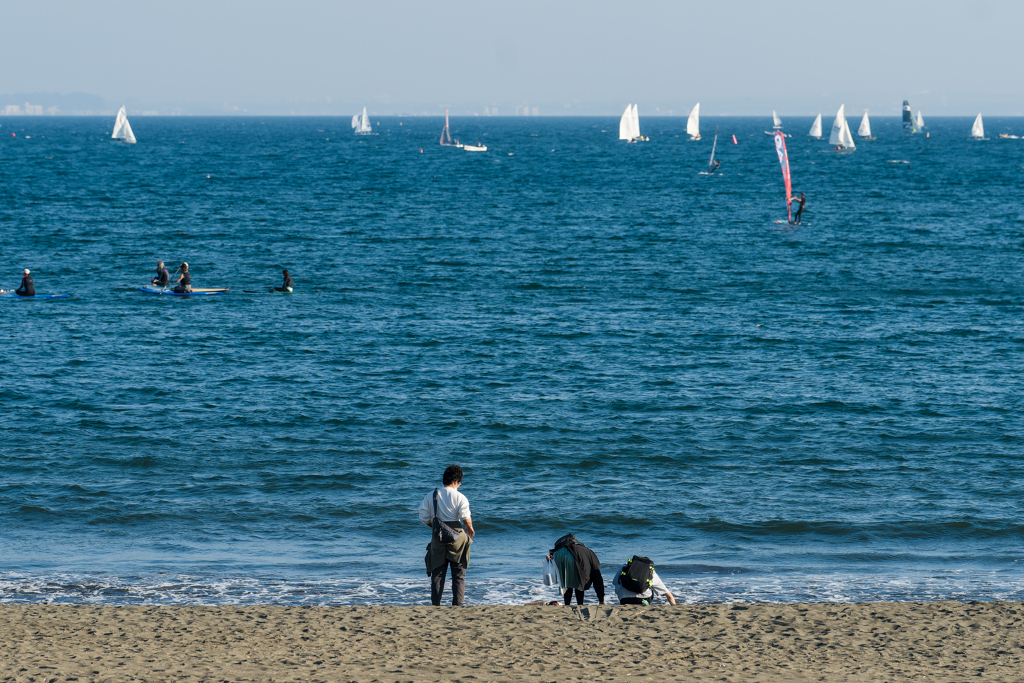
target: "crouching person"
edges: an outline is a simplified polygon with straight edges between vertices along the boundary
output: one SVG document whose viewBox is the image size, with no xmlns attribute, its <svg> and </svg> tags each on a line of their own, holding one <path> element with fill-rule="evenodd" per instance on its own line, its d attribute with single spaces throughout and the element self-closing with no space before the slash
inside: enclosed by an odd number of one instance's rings
<svg viewBox="0 0 1024 683">
<path fill-rule="evenodd" d="M 664 596 L 671 605 L 676 605 L 676 600 L 654 569 L 654 564 L 649 558 L 634 555 L 620 570 L 613 581 L 613 587 L 621 605 L 651 605 L 655 595 Z"/>
<path fill-rule="evenodd" d="M 584 591 L 590 588 L 594 588 L 599 604 L 605 604 L 605 587 L 598 557 L 593 551 L 578 541 L 574 535 L 570 533 L 557 540 L 553 549 L 548 552 L 547 559 L 553 561 L 558 570 L 560 588 L 563 593 L 564 605 L 570 605 L 574 592 L 578 606 L 584 604 Z"/>
<path fill-rule="evenodd" d="M 440 605 L 447 574 L 450 566 L 452 582 L 452 606 L 464 605 L 465 587 L 465 575 L 470 556 L 470 548 L 475 532 L 472 525 L 468 500 L 458 489 L 462 482 L 463 472 L 459 466 L 451 465 L 443 473 L 443 488 L 437 488 L 426 495 L 418 511 L 419 520 L 432 528 L 432 534 L 425 558 L 426 570 L 431 579 L 431 601 L 434 606 Z"/>
</svg>

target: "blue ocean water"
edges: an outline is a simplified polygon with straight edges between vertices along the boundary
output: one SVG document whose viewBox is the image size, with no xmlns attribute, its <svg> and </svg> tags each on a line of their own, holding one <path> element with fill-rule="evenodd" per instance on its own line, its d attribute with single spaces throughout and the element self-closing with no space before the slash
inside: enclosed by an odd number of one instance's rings
<svg viewBox="0 0 1024 683">
<path fill-rule="evenodd" d="M 440 118 L 381 118 L 373 136 L 353 137 L 348 120 L 332 118 L 135 118 L 136 146 L 109 140 L 111 121 L 97 118 L 5 118 L 0 124 L 0 287 L 13 289 L 24 266 L 32 269 L 38 291 L 74 294 L 59 302 L 0 300 L 0 520 L 0 602 L 140 603 L 425 603 L 430 597 L 421 559 L 428 535 L 415 510 L 449 463 L 461 463 L 478 534 L 467 586 L 470 603 L 504 603 L 554 596 L 540 581 L 540 559 L 557 537 L 571 530 L 602 557 L 606 578 L 632 553 L 651 555 L 669 586 L 685 601 L 1024 599 L 1021 382 L 1024 140 L 995 139 L 998 132 L 1024 133 L 1024 119 L 986 119 L 989 141 L 968 141 L 971 119 L 929 119 L 929 137 L 904 133 L 898 119 L 874 118 L 876 137 L 843 154 L 803 135 L 812 120 L 786 119 L 794 189 L 809 196 L 804 226 L 788 228 L 769 120 L 703 117 L 704 140 L 690 142 L 682 118 L 643 118 L 647 144 L 621 144 L 613 118 L 456 118 L 455 137 L 488 145 L 486 154 L 439 147 Z M 157 259 L 191 263 L 195 287 L 231 286 L 228 296 L 189 299 L 143 295 Z M 282 268 L 290 268 L 298 287 L 293 295 L 245 294 L 278 285 Z M 717 125 L 720 175 L 703 177 Z"/>
</svg>

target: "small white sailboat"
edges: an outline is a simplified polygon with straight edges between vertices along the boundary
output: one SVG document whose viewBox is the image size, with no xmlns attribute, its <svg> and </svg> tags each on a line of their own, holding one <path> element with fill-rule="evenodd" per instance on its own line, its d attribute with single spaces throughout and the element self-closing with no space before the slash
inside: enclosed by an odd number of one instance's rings
<svg viewBox="0 0 1024 683">
<path fill-rule="evenodd" d="M 819 139 L 822 137 L 822 117 L 820 113 L 819 113 L 814 121 L 810 130 L 807 136 L 813 137 Z"/>
<path fill-rule="evenodd" d="M 923 129 L 925 126 L 922 114 L 920 110 L 918 110 L 916 118 L 916 124 L 918 129 Z"/>
<path fill-rule="evenodd" d="M 979 113 L 976 118 L 973 124 L 970 137 L 977 140 L 984 140 L 984 127 L 981 113 Z"/>
<path fill-rule="evenodd" d="M 472 152 L 487 152 L 487 147 L 478 142 L 478 145 L 460 145 L 465 151 Z"/>
<path fill-rule="evenodd" d="M 361 117 L 359 114 L 353 116 L 352 122 L 352 126 L 356 134 L 372 134 L 372 128 L 368 117 L 366 108 L 364 106 Z"/>
<path fill-rule="evenodd" d="M 453 139 L 450 133 L 448 110 L 446 108 L 445 124 L 441 134 L 440 143 L 441 146 L 446 146 L 463 147 L 463 145 L 456 140 Z"/>
<path fill-rule="evenodd" d="M 845 115 L 845 105 L 841 105 L 837 113 L 830 135 L 829 144 L 834 146 L 838 149 L 855 149 L 855 145 Z"/>
<path fill-rule="evenodd" d="M 619 128 L 619 140 L 632 141 L 632 105 L 628 103 L 620 119 Z"/>
<path fill-rule="evenodd" d="M 858 133 L 859 136 L 866 140 L 875 140 L 872 136 L 868 112 L 865 110 L 859 126 Z"/>
<path fill-rule="evenodd" d="M 136 143 L 136 139 L 134 135 L 127 117 L 125 106 L 122 106 L 118 112 L 112 134 L 112 139 L 120 139 L 127 143 L 132 144 Z"/>
<path fill-rule="evenodd" d="M 776 113 L 774 109 L 772 113 L 773 121 L 773 129 L 777 130 L 782 128 L 782 123 L 780 118 L 779 118 Z"/>
<path fill-rule="evenodd" d="M 619 139 L 629 142 L 634 142 L 646 140 L 640 133 L 638 108 L 638 104 L 627 104 L 625 111 L 620 119 L 619 130 Z"/>
<path fill-rule="evenodd" d="M 699 121 L 699 111 L 700 105 L 699 101 L 690 112 L 687 122 L 686 131 L 691 140 L 700 140 Z"/>
</svg>

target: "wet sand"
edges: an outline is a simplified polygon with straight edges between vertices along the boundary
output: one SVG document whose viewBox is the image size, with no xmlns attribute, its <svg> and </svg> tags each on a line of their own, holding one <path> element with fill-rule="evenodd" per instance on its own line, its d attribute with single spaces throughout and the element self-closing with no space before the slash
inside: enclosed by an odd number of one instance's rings
<svg viewBox="0 0 1024 683">
<path fill-rule="evenodd" d="M 458 609 L 419 607 L 148 607 L 0 606 L 0 681 L 398 681 L 708 681 L 998 681 L 1023 680 L 1024 603 L 910 603 L 659 606 L 510 607 L 490 606 Z"/>
</svg>

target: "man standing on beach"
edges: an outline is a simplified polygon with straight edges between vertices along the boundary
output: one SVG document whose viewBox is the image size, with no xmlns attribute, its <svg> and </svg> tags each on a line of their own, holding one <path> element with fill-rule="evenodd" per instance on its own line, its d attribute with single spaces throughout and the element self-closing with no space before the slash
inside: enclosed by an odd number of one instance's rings
<svg viewBox="0 0 1024 683">
<path fill-rule="evenodd" d="M 467 498 L 458 491 L 463 479 L 462 469 L 456 465 L 450 465 L 443 473 L 443 488 L 436 489 L 427 494 L 418 510 L 419 519 L 428 526 L 433 527 L 433 520 L 435 516 L 454 529 L 459 529 L 458 537 L 452 543 L 444 543 L 433 533 L 425 558 L 426 569 L 431 578 L 431 600 L 433 605 L 440 606 L 449 565 L 452 577 L 452 606 L 464 605 L 465 585 L 465 574 L 470 555 L 471 539 L 475 536 Z"/>
</svg>

